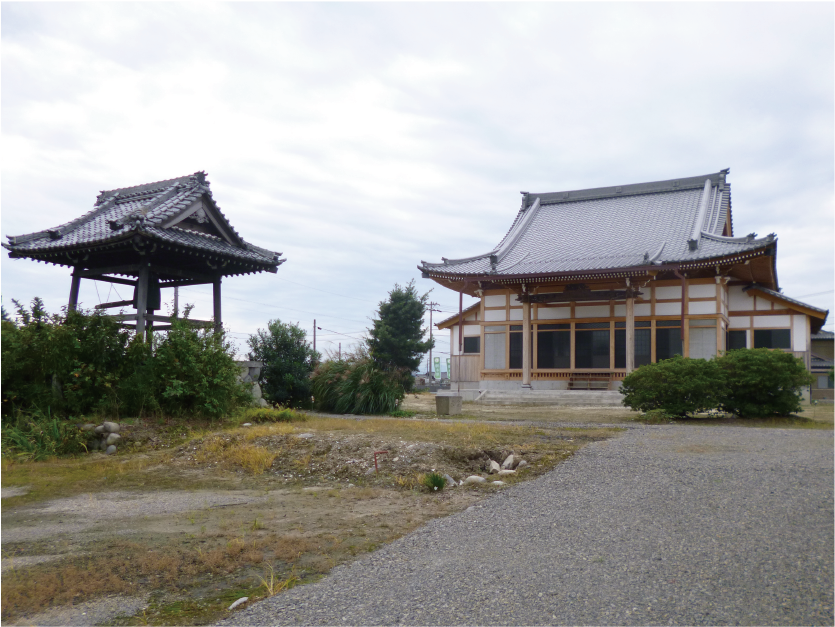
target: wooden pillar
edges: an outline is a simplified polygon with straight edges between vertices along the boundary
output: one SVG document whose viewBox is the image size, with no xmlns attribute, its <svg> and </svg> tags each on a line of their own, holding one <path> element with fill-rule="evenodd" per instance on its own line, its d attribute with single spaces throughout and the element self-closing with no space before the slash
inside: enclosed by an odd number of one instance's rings
<svg viewBox="0 0 835 627">
<path fill-rule="evenodd" d="M 148 298 L 148 286 L 150 271 L 149 265 L 143 262 L 140 266 L 138 274 L 136 286 L 136 334 L 144 339 L 146 327 L 146 321 Z"/>
<path fill-rule="evenodd" d="M 531 389 L 531 357 L 532 353 L 531 348 L 531 319 L 530 312 L 531 306 L 530 302 L 526 300 L 523 304 L 523 353 L 522 357 L 523 361 L 522 376 L 522 388 L 527 389 Z"/>
<path fill-rule="evenodd" d="M 213 285 L 213 308 L 214 328 L 216 332 L 220 332 L 222 329 L 221 295 L 221 283 L 222 277 L 219 276 L 215 278 Z"/>
<path fill-rule="evenodd" d="M 76 276 L 74 268 L 71 283 L 71 287 L 68 306 L 68 311 L 75 311 L 77 307 L 80 284 L 81 276 Z"/>
<path fill-rule="evenodd" d="M 634 299 L 629 292 L 626 299 L 626 321 L 625 325 L 626 359 L 626 372 L 631 373 L 635 368 L 635 348 Z M 627 290 L 631 289 L 627 282 Z"/>
</svg>

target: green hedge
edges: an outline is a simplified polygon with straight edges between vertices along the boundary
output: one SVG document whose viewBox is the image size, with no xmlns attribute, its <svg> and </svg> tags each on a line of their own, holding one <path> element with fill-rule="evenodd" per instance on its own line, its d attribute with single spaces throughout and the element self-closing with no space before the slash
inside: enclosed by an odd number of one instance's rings
<svg viewBox="0 0 835 627">
<path fill-rule="evenodd" d="M 387 414 L 397 409 L 405 394 L 403 384 L 403 369 L 382 367 L 369 357 L 364 357 L 354 361 L 329 361 L 319 365 L 313 375 L 312 390 L 316 407 L 323 410 L 341 414 Z"/>
<path fill-rule="evenodd" d="M 718 409 L 742 417 L 766 417 L 781 416 L 801 411 L 799 388 L 810 384 L 812 379 L 803 362 L 789 353 L 766 349 L 741 349 L 731 351 L 710 360 L 685 358 L 680 356 L 640 367 L 625 377 L 621 389 L 624 405 L 641 412 L 661 411 L 669 415 L 682 417 L 707 410 Z"/>
</svg>

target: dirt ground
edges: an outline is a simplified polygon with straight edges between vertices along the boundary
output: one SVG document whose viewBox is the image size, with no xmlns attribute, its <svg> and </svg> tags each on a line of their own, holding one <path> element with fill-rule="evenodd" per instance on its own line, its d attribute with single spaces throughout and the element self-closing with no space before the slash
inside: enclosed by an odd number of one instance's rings
<svg viewBox="0 0 835 627">
<path fill-rule="evenodd" d="M 332 569 L 414 530 L 431 519 L 457 512 L 501 489 L 487 473 L 491 459 L 501 462 L 511 452 L 529 462 L 526 469 L 502 479 L 506 485 L 541 475 L 588 442 L 615 436 L 614 429 L 502 424 L 470 421 L 313 416 L 305 423 L 241 426 L 233 423 L 202 428 L 124 420 L 125 451 L 110 457 L 97 453 L 73 460 L 3 464 L 2 552 L 3 558 L 3 624 L 207 624 L 228 615 L 228 605 L 240 598 L 258 599 L 321 577 Z M 423 475 L 435 471 L 459 480 L 476 473 L 489 478 L 486 483 L 431 491 L 422 484 Z"/>
</svg>

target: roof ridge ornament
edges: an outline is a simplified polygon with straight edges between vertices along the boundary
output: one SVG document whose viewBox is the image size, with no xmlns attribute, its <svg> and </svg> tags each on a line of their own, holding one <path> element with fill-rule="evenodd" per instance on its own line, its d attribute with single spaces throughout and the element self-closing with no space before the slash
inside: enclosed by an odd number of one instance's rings
<svg viewBox="0 0 835 627">
<path fill-rule="evenodd" d="M 704 221 L 707 214 L 710 198 L 710 194 L 712 187 L 712 183 L 710 177 L 705 181 L 698 212 L 690 239 L 688 241 L 689 249 L 692 251 L 698 250 Z"/>
</svg>

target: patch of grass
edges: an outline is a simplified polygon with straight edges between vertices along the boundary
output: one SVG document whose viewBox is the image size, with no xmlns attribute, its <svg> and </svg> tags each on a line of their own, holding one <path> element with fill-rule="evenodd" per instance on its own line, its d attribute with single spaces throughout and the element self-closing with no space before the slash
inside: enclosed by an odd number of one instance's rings
<svg viewBox="0 0 835 627">
<path fill-rule="evenodd" d="M 240 468 L 252 475 L 260 475 L 270 468 L 274 460 L 278 456 L 278 452 L 261 446 L 241 441 L 233 437 L 220 435 L 216 435 L 203 440 L 195 453 L 195 459 L 201 463 L 216 462 L 227 466 Z"/>
<path fill-rule="evenodd" d="M 422 478 L 422 482 L 424 486 L 431 491 L 439 491 L 443 490 L 447 482 L 444 476 L 436 472 L 426 473 Z"/>
<path fill-rule="evenodd" d="M 278 409 L 268 408 L 249 408 L 240 414 L 239 422 L 266 423 L 285 422 L 283 423 L 302 422 L 309 420 L 306 413 L 287 408 Z"/>
<path fill-rule="evenodd" d="M 397 418 L 409 418 L 414 417 L 418 412 L 414 411 L 398 409 L 389 413 L 389 416 Z"/>
</svg>

